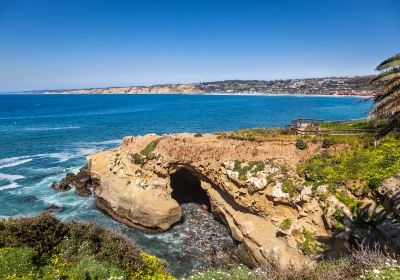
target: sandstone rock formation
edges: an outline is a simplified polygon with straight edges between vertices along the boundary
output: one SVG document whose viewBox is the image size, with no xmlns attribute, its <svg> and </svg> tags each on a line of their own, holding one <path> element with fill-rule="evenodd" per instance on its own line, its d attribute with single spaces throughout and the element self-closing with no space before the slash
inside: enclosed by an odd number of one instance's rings
<svg viewBox="0 0 400 280">
<path fill-rule="evenodd" d="M 189 199 L 205 205 L 228 226 L 233 237 L 238 243 L 238 252 L 244 262 L 252 266 L 262 265 L 271 261 L 276 261 L 282 265 L 299 265 L 312 262 L 312 258 L 302 253 L 298 245 L 305 241 L 303 234 L 305 230 L 320 240 L 329 239 L 332 234 L 330 229 L 325 227 L 323 208 L 305 191 L 297 195 L 293 194 L 291 188 L 300 188 L 301 180 L 293 169 L 299 161 L 312 156 L 319 148 L 315 145 L 304 151 L 297 150 L 291 141 L 276 141 L 261 143 L 220 139 L 213 135 L 205 135 L 196 138 L 190 133 L 164 136 L 148 135 L 141 137 L 125 137 L 119 149 L 101 152 L 90 156 L 88 166 L 92 179 L 97 182 L 95 188 L 96 201 L 98 206 L 117 220 L 135 228 L 147 231 L 164 231 L 180 220 L 182 215 L 180 204 Z M 289 219 L 291 224 L 289 229 L 281 230 L 280 225 L 285 219 Z"/>
<path fill-rule="evenodd" d="M 182 219 L 181 203 L 192 202 L 201 204 L 219 218 L 229 229 L 232 236 L 237 242 L 239 256 L 243 262 L 251 266 L 262 266 L 272 262 L 282 266 L 312 264 L 324 255 L 334 257 L 341 254 L 342 250 L 346 250 L 349 240 L 358 234 L 360 239 L 371 234 L 371 229 L 376 229 L 396 244 L 399 240 L 397 222 L 392 216 L 398 217 L 398 192 L 399 180 L 398 176 L 387 180 L 378 191 L 386 200 L 387 211 L 377 211 L 376 202 L 365 197 L 363 209 L 372 213 L 364 216 L 367 228 L 359 228 L 355 227 L 357 217 L 344 201 L 330 192 L 327 185 L 312 187 L 307 184 L 304 177 L 297 174 L 296 167 L 299 163 L 321 152 L 321 144 L 311 142 L 307 150 L 298 150 L 292 140 L 275 140 L 256 142 L 228 139 L 221 139 L 215 135 L 173 134 L 160 136 L 153 134 L 136 137 L 125 137 L 119 149 L 104 151 L 89 156 L 87 168 L 83 168 L 73 184 L 79 189 L 88 190 L 94 188 L 97 206 L 115 219 L 127 225 L 144 231 L 153 232 L 165 231 Z M 344 195 L 350 198 L 354 197 L 350 191 L 343 189 Z M 331 148 L 341 150 L 342 146 Z"/>
<path fill-rule="evenodd" d="M 51 94 L 64 94 L 62 93 L 69 94 L 158 94 L 181 93 L 203 93 L 203 91 L 190 84 L 178 84 L 176 85 L 168 85 L 140 86 L 118 87 L 103 88 L 81 89 L 74 90 L 56 91 L 51 91 L 45 92 Z"/>
</svg>

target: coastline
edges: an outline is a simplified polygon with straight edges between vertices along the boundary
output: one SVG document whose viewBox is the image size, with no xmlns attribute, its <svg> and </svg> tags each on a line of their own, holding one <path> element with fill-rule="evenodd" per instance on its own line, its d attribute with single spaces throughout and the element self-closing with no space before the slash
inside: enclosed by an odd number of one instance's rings
<svg viewBox="0 0 400 280">
<path fill-rule="evenodd" d="M 324 94 L 304 94 L 276 93 L 278 94 L 270 93 L 225 93 L 221 92 L 209 93 L 76 93 L 64 92 L 60 93 L 48 92 L 42 93 L 0 93 L 1 94 L 34 94 L 57 95 L 194 95 L 217 96 L 286 96 L 309 97 L 350 97 L 363 98 L 367 99 L 372 97 L 375 95 L 354 95 L 330 94 L 332 95 Z"/>
</svg>

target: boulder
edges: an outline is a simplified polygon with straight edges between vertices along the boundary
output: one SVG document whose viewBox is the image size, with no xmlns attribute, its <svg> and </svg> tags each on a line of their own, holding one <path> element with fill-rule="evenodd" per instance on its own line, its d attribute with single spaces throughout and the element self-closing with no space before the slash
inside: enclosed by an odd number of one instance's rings
<svg viewBox="0 0 400 280">
<path fill-rule="evenodd" d="M 400 173 L 388 179 L 383 181 L 377 191 L 384 199 L 383 204 L 386 210 L 392 212 L 397 216 L 400 217 Z"/>
</svg>

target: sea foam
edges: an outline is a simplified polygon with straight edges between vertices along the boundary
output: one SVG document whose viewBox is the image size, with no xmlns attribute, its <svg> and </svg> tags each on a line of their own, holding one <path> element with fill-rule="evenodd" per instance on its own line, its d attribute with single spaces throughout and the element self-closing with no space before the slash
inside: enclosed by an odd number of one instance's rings
<svg viewBox="0 0 400 280">
<path fill-rule="evenodd" d="M 3 163 L 2 165 L 0 161 L 0 169 L 10 167 L 12 167 L 24 164 L 31 161 L 33 159 L 31 158 L 20 159 L 16 158 L 9 158 L 9 161 L 4 161 L 4 165 Z M 5 160 L 7 160 L 6 158 Z"/>
</svg>

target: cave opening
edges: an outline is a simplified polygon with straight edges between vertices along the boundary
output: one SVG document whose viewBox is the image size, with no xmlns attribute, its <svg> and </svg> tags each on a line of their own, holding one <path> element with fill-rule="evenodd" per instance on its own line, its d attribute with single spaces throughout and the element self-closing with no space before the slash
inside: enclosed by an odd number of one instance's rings
<svg viewBox="0 0 400 280">
<path fill-rule="evenodd" d="M 201 205 L 205 207 L 210 211 L 211 207 L 210 201 L 207 192 L 201 187 L 201 183 L 200 179 L 189 170 L 185 168 L 182 168 L 177 171 L 171 175 L 172 198 L 176 200 L 180 204 L 195 203 Z"/>
</svg>

